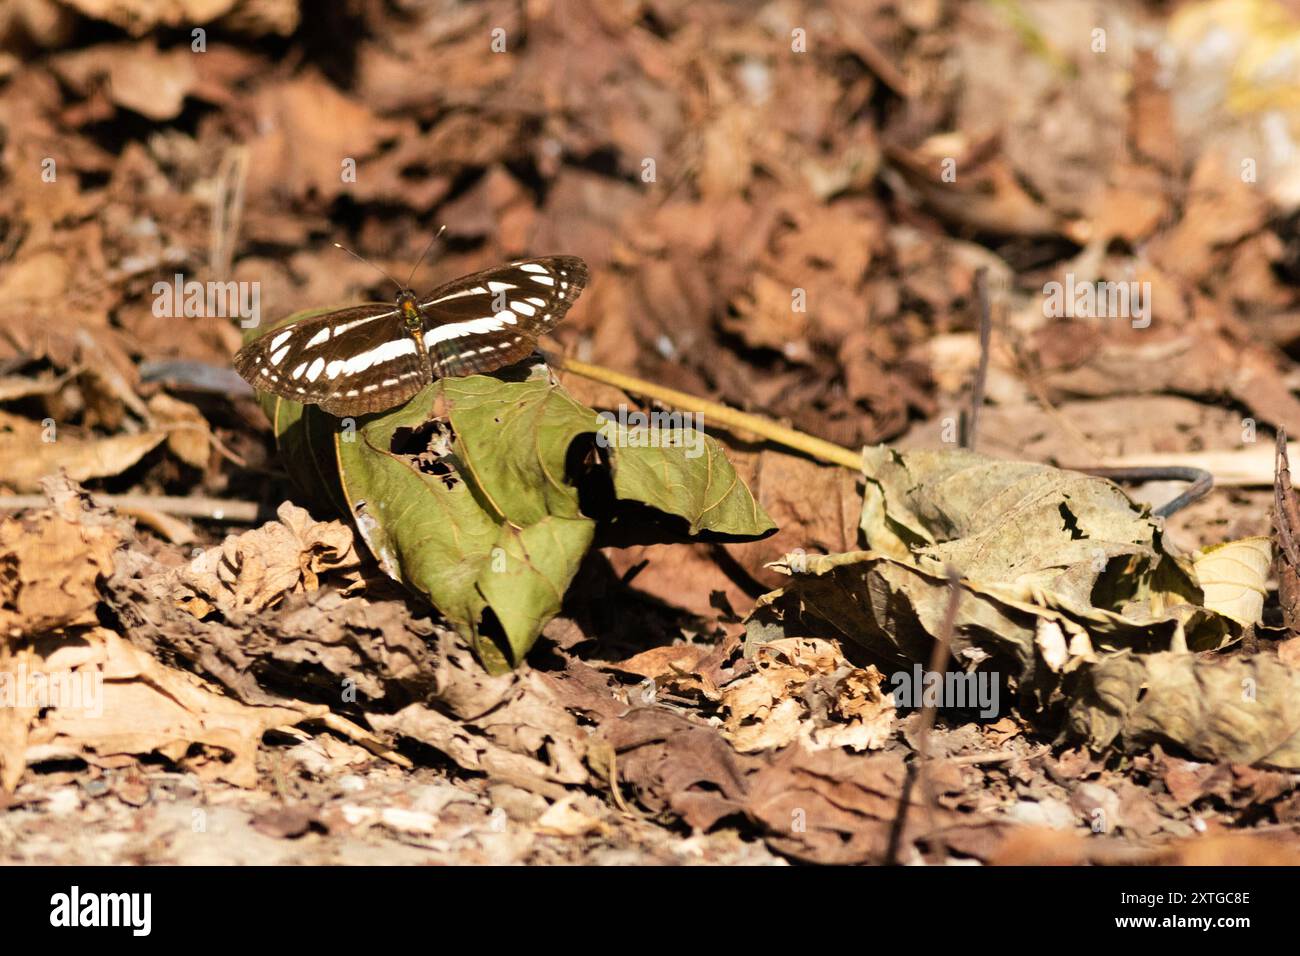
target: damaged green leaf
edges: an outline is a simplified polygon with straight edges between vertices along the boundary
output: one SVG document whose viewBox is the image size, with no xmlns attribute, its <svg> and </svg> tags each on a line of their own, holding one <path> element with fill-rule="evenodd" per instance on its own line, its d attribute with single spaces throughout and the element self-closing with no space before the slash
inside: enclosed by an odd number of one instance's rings
<svg viewBox="0 0 1300 956">
<path fill-rule="evenodd" d="M 385 572 L 428 599 L 461 632 L 490 671 L 499 672 L 518 664 L 556 612 L 601 520 L 630 520 L 616 510 L 630 503 L 650 507 L 665 526 L 648 531 L 662 540 L 701 535 L 751 539 L 771 532 L 775 526 L 744 485 L 713 438 L 697 434 L 659 433 L 653 442 L 632 442 L 610 430 L 610 423 L 554 385 L 545 366 L 536 366 L 524 381 L 486 375 L 439 379 L 398 409 L 358 419 L 335 419 L 316 408 L 261 395 L 292 476 L 314 499 L 349 515 Z M 584 502 L 581 479 L 594 475 L 606 493 Z"/>
</svg>

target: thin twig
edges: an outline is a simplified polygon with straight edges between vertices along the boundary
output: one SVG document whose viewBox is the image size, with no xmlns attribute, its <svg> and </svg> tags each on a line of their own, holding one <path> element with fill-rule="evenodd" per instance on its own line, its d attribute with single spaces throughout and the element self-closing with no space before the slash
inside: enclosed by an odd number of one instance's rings
<svg viewBox="0 0 1300 956">
<path fill-rule="evenodd" d="M 626 392 L 642 396 L 680 410 L 699 413 L 715 425 L 746 432 L 828 463 L 841 465 L 856 471 L 861 470 L 862 458 L 860 453 L 782 425 L 763 417 L 741 412 L 730 407 L 611 370 L 559 355 L 548 354 L 547 358 L 553 368 L 571 373 L 618 388 Z"/>
<path fill-rule="evenodd" d="M 374 754 L 408 770 L 413 769 L 414 765 L 410 758 L 394 750 L 372 732 L 337 714 L 330 712 L 317 718 L 324 726 L 350 739 Z"/>
<path fill-rule="evenodd" d="M 1288 449 L 1285 429 L 1279 426 L 1275 442 L 1276 472 L 1274 487 L 1275 519 L 1279 549 L 1293 569 L 1300 569 L 1300 548 L 1293 537 L 1300 529 L 1300 511 L 1296 506 L 1295 498 L 1286 492 L 1293 487 L 1289 466 Z"/>
<path fill-rule="evenodd" d="M 189 422 L 175 422 L 159 426 L 160 430 L 168 432 L 173 431 L 193 431 L 203 433 L 212 447 L 223 457 L 242 468 L 252 470 L 252 467 L 247 460 L 230 449 L 221 441 L 207 423 Z"/>
<path fill-rule="evenodd" d="M 248 162 L 248 147 L 240 145 L 230 148 L 222 159 L 217 175 L 216 193 L 213 203 L 209 257 L 209 268 L 217 279 L 224 280 L 228 278 L 232 265 L 234 251 L 241 223 Z"/>
<path fill-rule="evenodd" d="M 91 498 L 97 504 L 108 509 L 126 512 L 137 511 L 153 511 L 161 513 L 228 523 L 243 524 L 255 524 L 261 508 L 256 502 L 198 497 L 135 495 L 112 495 L 90 492 Z M 42 495 L 0 495 L 0 512 L 48 508 L 51 502 Z"/>
<path fill-rule="evenodd" d="M 909 99 L 914 95 L 912 86 L 907 77 L 865 31 L 855 25 L 851 37 L 852 43 L 850 49 L 859 56 L 876 77 L 902 99 Z"/>
<path fill-rule="evenodd" d="M 935 839 L 942 841 L 935 820 L 937 800 L 931 773 L 931 739 L 937 708 L 930 695 L 922 694 L 923 702 L 917 737 L 919 760 L 919 775 L 926 804 L 929 829 Z M 946 570 L 949 596 L 939 633 L 932 649 L 928 671 L 932 674 L 940 674 L 946 670 L 962 592 L 960 578 L 956 570 L 949 566 Z"/>
<path fill-rule="evenodd" d="M 1010 346 L 1011 356 L 1020 377 L 1042 409 L 1079 447 L 1085 449 L 1094 460 L 1102 459 L 1101 449 L 1053 403 L 1040 379 L 1043 370 L 1035 358 L 1026 353 L 1018 336 L 1011 334 L 1004 337 Z"/>
<path fill-rule="evenodd" d="M 1043 746 L 1031 753 L 1023 754 L 1014 750 L 1004 750 L 986 753 L 974 753 L 944 758 L 947 763 L 960 766 L 979 766 L 1006 763 L 1021 757 L 1027 760 L 1033 760 L 1045 755 L 1050 751 L 1050 746 Z"/>
</svg>

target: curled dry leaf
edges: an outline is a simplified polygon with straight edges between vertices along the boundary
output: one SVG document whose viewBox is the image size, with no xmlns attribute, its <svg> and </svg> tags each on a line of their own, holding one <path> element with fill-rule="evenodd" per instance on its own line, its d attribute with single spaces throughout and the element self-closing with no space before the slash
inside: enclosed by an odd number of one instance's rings
<svg viewBox="0 0 1300 956">
<path fill-rule="evenodd" d="M 323 705 L 250 707 L 214 691 L 193 675 L 164 665 L 107 629 L 93 628 L 74 641 L 59 641 L 29 666 L 50 675 L 70 675 L 83 690 L 82 699 L 72 706 L 51 706 L 31 727 L 27 738 L 26 763 L 78 757 L 93 763 L 118 756 L 157 753 L 183 765 L 188 764 L 201 776 L 251 788 L 256 782 L 255 754 L 265 731 L 326 715 L 329 709 Z M 219 751 L 188 759 L 187 754 L 195 743 Z"/>
<path fill-rule="evenodd" d="M 952 655 L 960 665 L 1006 675 L 1025 712 L 1046 717 L 1054 700 L 1071 701 L 1071 728 L 1096 748 L 1163 738 L 1207 759 L 1292 761 L 1288 705 L 1242 706 L 1231 667 L 1260 668 L 1238 676 L 1280 701 L 1290 670 L 1273 659 L 1248 663 L 1199 658 L 1189 652 L 1222 649 L 1258 618 L 1269 557 L 1266 540 L 1247 541 L 1203 554 L 1199 568 L 1165 551 L 1159 524 L 1107 481 L 1039 465 L 997 461 L 966 453 L 910 452 L 870 447 L 863 454 L 867 479 L 861 528 L 872 551 L 794 558 L 776 566 L 795 577 L 790 586 L 761 598 L 746 627 L 750 644 L 791 637 L 846 636 L 889 663 L 925 663 L 942 631 L 948 602 L 946 565 L 960 570 L 962 594 L 950 641 Z"/>
<path fill-rule="evenodd" d="M 1266 536 L 1254 536 L 1224 543 L 1203 549 L 1192 558 L 1195 575 L 1204 595 L 1204 606 L 1243 625 L 1253 625 L 1261 623 L 1269 570 L 1272 563 L 1271 540 Z"/>
<path fill-rule="evenodd" d="M 68 0 L 68 5 L 89 18 L 106 21 L 136 36 L 141 36 L 159 27 L 176 27 L 195 24 L 206 24 L 222 19 L 255 35 L 273 32 L 283 35 L 291 33 L 299 24 L 300 14 L 297 0 L 173 0 L 161 4 L 153 0 Z"/>
<path fill-rule="evenodd" d="M 443 752 L 465 770 L 485 774 L 492 780 L 513 785 L 558 801 L 565 794 L 564 785 L 587 783 L 586 736 L 546 679 L 528 668 L 500 675 L 488 675 L 475 663 L 469 650 L 449 636 L 439 643 L 443 657 L 438 688 L 431 697 L 440 709 L 425 703 L 412 704 L 392 715 L 372 714 L 369 721 L 377 731 L 410 737 Z"/>
<path fill-rule="evenodd" d="M 652 648 L 618 663 L 614 668 L 625 673 L 637 675 L 654 682 L 656 690 L 662 690 L 677 694 L 699 694 L 707 699 L 717 700 L 719 696 L 718 688 L 708 674 L 701 674 L 700 663 L 712 655 L 715 649 L 709 646 L 693 644 L 676 644 Z"/>
<path fill-rule="evenodd" d="M 53 629 L 96 623 L 97 582 L 113 573 L 113 554 L 123 537 L 120 525 L 105 516 L 83 511 L 84 501 L 71 494 L 67 479 L 50 479 L 45 487 L 67 491 L 59 508 L 9 517 L 0 522 L 0 647 L 8 640 L 22 636 L 42 634 Z"/>
<path fill-rule="evenodd" d="M 872 665 L 864 669 L 850 665 L 834 642 L 812 638 L 779 639 L 759 646 L 754 670 L 723 688 L 722 705 L 728 712 L 722 732 L 740 752 L 746 753 L 783 747 L 799 739 L 810 752 L 837 746 L 857 751 L 880 748 L 892 732 L 895 711 L 892 698 L 881 690 L 883 675 Z"/>
<path fill-rule="evenodd" d="M 188 566 L 175 571 L 174 599 L 200 619 L 216 608 L 230 620 L 277 605 L 289 593 L 318 590 L 320 576 L 328 572 L 346 572 L 356 569 L 360 562 L 355 550 L 352 529 L 339 522 L 317 522 L 305 510 L 285 501 L 276 512 L 279 520 L 242 534 L 229 536 L 220 547 L 201 551 Z"/>
<path fill-rule="evenodd" d="M 0 484 L 7 485 L 20 492 L 38 491 L 42 477 L 64 473 L 75 481 L 114 476 L 126 471 L 161 443 L 168 435 L 162 431 L 147 431 L 135 434 L 120 434 L 102 438 L 79 438 L 58 431 L 55 425 L 44 426 L 28 423 L 0 433 Z M 12 424 L 20 420 L 9 418 L 6 422 Z"/>
<path fill-rule="evenodd" d="M 120 545 L 132 534 L 129 526 L 98 508 L 65 477 L 43 482 L 51 507 L 0 521 L 0 789 L 12 791 L 27 765 L 53 759 L 81 758 L 93 763 L 153 752 L 181 762 L 196 743 L 220 752 L 194 758 L 198 773 L 249 787 L 256 779 L 254 757 L 264 731 L 328 713 L 328 707 L 290 702 L 285 706 L 251 707 L 216 692 L 192 674 L 166 666 L 97 622 L 102 587 L 116 569 Z"/>
<path fill-rule="evenodd" d="M 1197 597 L 1194 584 L 1175 560 L 1162 552 L 1158 522 L 1129 500 L 1116 485 L 1103 479 L 1035 463 L 1003 461 L 963 452 L 898 452 L 883 445 L 864 449 L 865 490 L 860 524 L 869 548 L 936 573 L 951 565 L 973 584 L 1016 600 L 1058 603 L 1068 607 L 1090 608 L 1099 592 L 1102 602 L 1115 591 L 1110 607 L 1137 600 L 1161 601 L 1164 590 L 1177 590 L 1184 599 Z"/>
<path fill-rule="evenodd" d="M 15 375 L 0 376 L 0 403 L 33 396 L 43 396 L 52 394 L 62 388 L 68 377 L 67 375 L 56 375 L 50 372 L 44 372 L 35 376 Z"/>
<path fill-rule="evenodd" d="M 209 460 L 211 435 L 208 422 L 196 407 L 160 392 L 149 400 L 147 407 L 157 429 L 167 433 L 167 448 L 185 463 L 200 470 L 206 469 Z"/>
<path fill-rule="evenodd" d="M 1086 682 L 1071 704 L 1070 727 L 1098 750 L 1119 739 L 1129 748 L 1157 743 L 1175 743 L 1200 759 L 1244 764 L 1258 764 L 1292 770 L 1300 769 L 1300 672 L 1271 656 L 1208 658 L 1186 653 L 1131 654 L 1112 654 L 1084 673 Z"/>
<path fill-rule="evenodd" d="M 184 570 L 158 561 L 135 543 L 120 551 L 113 575 L 105 583 L 103 600 L 109 612 L 122 622 L 131 642 L 163 658 L 184 660 L 190 669 L 220 683 L 235 698 L 250 704 L 283 704 L 284 677 L 290 674 L 298 696 L 336 702 L 341 680 L 351 680 L 364 707 L 390 709 L 427 696 L 435 689 L 437 653 L 430 639 L 438 628 L 395 587 L 382 580 L 369 581 L 364 594 L 344 593 L 333 588 L 310 591 L 298 586 L 281 601 L 256 612 L 239 614 L 231 594 L 219 593 L 235 620 L 214 612 L 198 619 L 191 610 L 215 607 L 180 580 Z"/>
</svg>

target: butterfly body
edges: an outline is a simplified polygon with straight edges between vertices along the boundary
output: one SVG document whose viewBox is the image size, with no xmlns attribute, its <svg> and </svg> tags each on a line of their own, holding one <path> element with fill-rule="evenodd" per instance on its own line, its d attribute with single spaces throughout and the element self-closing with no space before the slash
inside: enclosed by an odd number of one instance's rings
<svg viewBox="0 0 1300 956">
<path fill-rule="evenodd" d="M 379 412 L 408 400 L 437 377 L 488 372 L 516 363 L 533 353 L 538 337 L 554 328 L 584 288 L 588 274 L 586 264 L 577 257 L 559 256 L 521 260 L 451 281 L 422 298 L 403 288 L 393 304 L 369 303 L 314 316 L 273 329 L 244 346 L 235 357 L 235 369 L 256 388 L 304 404 L 317 404 L 328 413 L 342 417 Z"/>
</svg>

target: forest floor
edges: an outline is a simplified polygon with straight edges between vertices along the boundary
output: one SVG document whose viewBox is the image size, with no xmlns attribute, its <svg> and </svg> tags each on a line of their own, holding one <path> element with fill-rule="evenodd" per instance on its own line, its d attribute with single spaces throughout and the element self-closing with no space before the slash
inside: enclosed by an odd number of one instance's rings
<svg viewBox="0 0 1300 956">
<path fill-rule="evenodd" d="M 987 359 L 976 451 L 990 458 L 1071 467 L 1191 462 L 1216 473 L 1216 489 L 1156 527 L 1156 552 L 1185 558 L 1219 543 L 1274 534 L 1274 436 L 1300 433 L 1300 112 L 1293 101 L 1300 23 L 1295 3 L 1233 0 L 1173 4 L 924 0 L 743 5 L 695 0 L 324 4 L 307 16 L 295 0 L 239 0 L 151 5 L 31 0 L 0 11 L 0 673 L 0 859 L 0 863 L 1300 863 L 1300 715 L 1285 698 L 1230 746 L 1197 730 L 1078 734 L 1069 681 L 1096 662 L 1039 617 L 996 714 L 897 706 L 882 681 L 903 664 L 839 618 L 762 618 L 776 588 L 817 610 L 797 560 L 873 549 L 863 473 L 703 422 L 775 533 L 621 538 L 604 524 L 521 667 L 489 677 L 455 625 L 388 578 L 352 524 L 303 496 L 257 396 L 230 368 L 248 320 L 393 295 L 376 270 L 332 247 L 339 241 L 397 277 L 407 275 L 441 224 L 447 231 L 414 279 L 419 289 L 527 254 L 581 255 L 592 279 L 546 349 L 776 421 L 847 450 L 886 443 L 906 453 L 952 449 Z M 1197 608 L 1132 653 L 1180 652 L 1200 665 L 1243 667 L 1271 693 L 1300 662 L 1271 574 L 1259 628 Z M 239 315 L 187 315 L 169 289 L 190 280 L 239 283 Z M 6 695 L 33 674 L 76 676 L 96 698 L 80 708 Z M 643 408 L 643 397 L 557 368 L 554 381 L 591 409 Z M 943 580 L 887 610 L 899 630 L 943 616 Z M 1159 506 L 1182 488 L 1164 480 L 1125 487 L 1136 501 Z M 1124 288 L 1121 314 L 1074 294 Z M 870 577 L 855 607 L 880 599 L 883 577 Z M 990 304 L 991 344 L 980 348 L 981 301 Z"/>
</svg>

